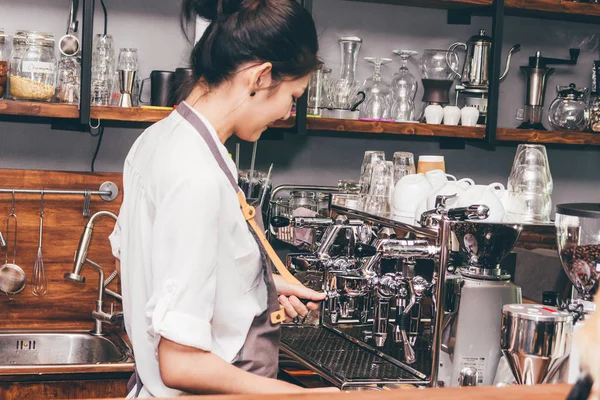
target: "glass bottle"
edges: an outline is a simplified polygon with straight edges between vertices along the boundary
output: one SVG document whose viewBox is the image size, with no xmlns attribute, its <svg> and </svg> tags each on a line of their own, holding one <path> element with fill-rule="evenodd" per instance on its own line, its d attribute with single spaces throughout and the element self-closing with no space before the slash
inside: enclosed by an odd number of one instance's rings
<svg viewBox="0 0 600 400">
<path fill-rule="evenodd" d="M 600 72 L 600 60 L 596 60 L 594 63 L 594 67 L 592 77 L 592 87 L 591 98 L 589 108 L 589 125 L 592 132 L 600 132 L 600 79 L 598 79 Z"/>
<path fill-rule="evenodd" d="M 17 31 L 13 38 L 13 47 L 9 64 L 10 78 L 10 97 L 15 100 L 29 100 L 50 102 L 55 95 L 56 81 L 56 67 L 55 42 L 53 34 L 28 31 Z"/>
<path fill-rule="evenodd" d="M 59 60 L 58 67 L 58 73 L 57 86 L 58 86 L 56 98 L 57 102 L 71 104 L 79 104 L 80 96 L 80 84 L 81 62 L 79 57 L 75 56 L 64 56 Z"/>
<path fill-rule="evenodd" d="M 8 44 L 7 35 L 4 34 L 4 30 L 0 28 L 0 99 L 3 98 L 6 91 L 7 86 L 8 74 L 8 63 L 10 55 Z"/>
</svg>

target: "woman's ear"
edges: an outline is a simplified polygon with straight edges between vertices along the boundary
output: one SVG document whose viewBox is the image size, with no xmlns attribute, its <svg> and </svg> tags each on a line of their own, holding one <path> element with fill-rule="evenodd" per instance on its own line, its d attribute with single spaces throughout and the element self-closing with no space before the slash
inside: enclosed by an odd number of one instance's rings
<svg viewBox="0 0 600 400">
<path fill-rule="evenodd" d="M 272 74 L 271 76 L 272 69 L 272 65 L 269 61 L 252 68 L 251 79 L 251 92 L 257 92 L 266 88 L 269 88 L 272 84 Z"/>
</svg>

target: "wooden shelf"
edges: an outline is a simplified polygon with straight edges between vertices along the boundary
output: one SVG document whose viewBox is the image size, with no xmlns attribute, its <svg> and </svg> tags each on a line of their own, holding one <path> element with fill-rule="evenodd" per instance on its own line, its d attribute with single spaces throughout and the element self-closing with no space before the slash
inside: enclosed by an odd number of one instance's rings
<svg viewBox="0 0 600 400">
<path fill-rule="evenodd" d="M 53 118 L 61 118 L 74 119 L 79 118 L 78 106 L 73 105 L 38 102 L 15 101 L 9 100 L 0 100 L 0 115 L 27 116 Z"/>
<path fill-rule="evenodd" d="M 349 120 L 325 118 L 313 118 L 309 117 L 307 120 L 307 129 L 313 131 L 355 132 L 360 133 L 392 134 L 397 135 L 436 137 L 448 137 L 470 139 L 485 139 L 485 128 L 481 127 L 471 127 L 423 124 L 417 123 L 407 123 L 385 122 L 353 120 Z"/>
<path fill-rule="evenodd" d="M 545 131 L 525 130 L 519 129 L 499 128 L 497 131 L 497 141 L 550 144 L 573 145 L 583 145 L 600 146 L 600 134 L 591 133 L 569 132 Z"/>
<path fill-rule="evenodd" d="M 390 4 L 404 6 L 441 9 L 458 9 L 488 7 L 492 5 L 492 0 L 348 0 L 350 1 L 371 3 Z"/>
<path fill-rule="evenodd" d="M 521 16 L 528 16 L 532 17 L 583 22 L 596 23 L 600 22 L 600 4 L 590 3 L 582 3 L 569 1 L 553 0 L 505 0 L 505 6 L 508 15 Z"/>
<path fill-rule="evenodd" d="M 141 108 L 137 107 L 131 108 L 92 106 L 90 115 L 92 119 L 97 119 L 103 121 L 143 122 L 154 123 L 166 118 L 173 110 L 160 110 Z"/>
</svg>

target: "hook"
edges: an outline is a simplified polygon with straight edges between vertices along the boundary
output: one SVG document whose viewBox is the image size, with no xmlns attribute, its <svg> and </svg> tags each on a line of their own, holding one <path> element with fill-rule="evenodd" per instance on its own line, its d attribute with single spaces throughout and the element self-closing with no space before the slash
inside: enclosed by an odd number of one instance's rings
<svg viewBox="0 0 600 400">
<path fill-rule="evenodd" d="M 83 217 L 85 218 L 89 218 L 90 216 L 90 210 L 91 194 L 91 190 L 87 189 L 84 192 L 84 202 Z"/>
<path fill-rule="evenodd" d="M 15 190 L 13 187 L 12 192 L 11 210 L 11 215 L 14 215 L 15 205 Z"/>
<path fill-rule="evenodd" d="M 91 120 L 92 122 L 91 118 L 88 124 L 89 126 L 92 130 L 96 130 L 100 128 L 101 124 L 101 120 L 99 119 L 97 119 L 97 125 L 95 126 L 93 126 Z"/>
<path fill-rule="evenodd" d="M 40 217 L 43 217 L 44 213 L 44 190 L 42 187 L 41 192 L 41 196 L 40 213 Z"/>
</svg>

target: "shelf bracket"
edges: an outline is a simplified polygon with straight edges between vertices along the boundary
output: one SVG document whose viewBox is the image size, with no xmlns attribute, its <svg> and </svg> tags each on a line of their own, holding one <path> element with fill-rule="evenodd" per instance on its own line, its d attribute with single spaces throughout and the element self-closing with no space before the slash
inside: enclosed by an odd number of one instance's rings
<svg viewBox="0 0 600 400">
<path fill-rule="evenodd" d="M 93 31 L 94 20 L 95 0 L 83 0 L 83 14 L 82 39 L 81 58 L 82 56 L 80 91 L 80 123 L 87 126 L 90 122 L 91 106 L 91 82 L 93 39 L 94 34 Z"/>
</svg>

